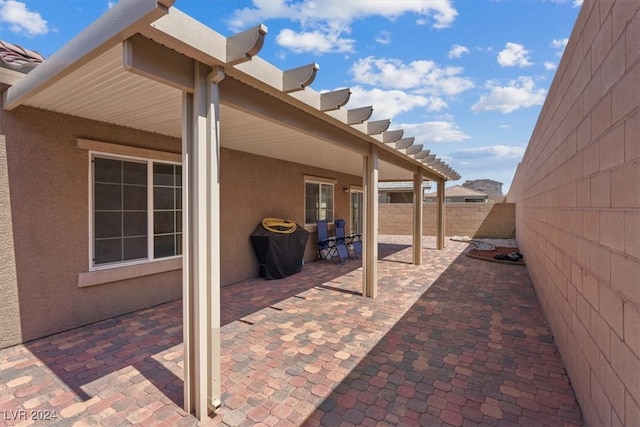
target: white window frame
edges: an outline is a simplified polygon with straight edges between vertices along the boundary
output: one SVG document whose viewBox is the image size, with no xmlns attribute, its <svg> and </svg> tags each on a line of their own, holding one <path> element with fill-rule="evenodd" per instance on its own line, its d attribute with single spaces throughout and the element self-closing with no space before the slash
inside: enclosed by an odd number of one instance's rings
<svg viewBox="0 0 640 427">
<path fill-rule="evenodd" d="M 327 222 L 327 224 L 334 224 L 335 220 L 335 214 L 336 194 L 335 189 L 337 180 L 333 179 L 305 175 L 304 180 L 304 200 L 303 205 L 304 213 L 303 211 L 305 226 L 314 226 L 318 223 L 306 223 L 307 217 L 306 218 L 307 205 L 306 207 L 307 199 L 307 184 L 315 184 L 319 185 L 319 195 L 321 195 L 321 190 L 323 185 L 331 186 L 333 193 L 333 197 L 332 220 Z"/>
<path fill-rule="evenodd" d="M 360 224 L 360 228 L 363 228 L 364 224 L 364 192 L 362 186 L 357 186 L 351 185 L 349 191 L 349 206 L 350 228 L 350 232 L 354 235 L 355 225 L 353 222 L 353 202 L 352 198 L 354 193 L 358 194 L 358 193 L 363 195 L 362 200 L 362 205 L 360 206 L 362 219 L 362 223 Z M 364 230 L 360 230 L 360 234 L 363 234 Z"/>
<path fill-rule="evenodd" d="M 182 258 L 182 255 L 177 255 L 158 258 L 154 258 L 154 236 L 153 229 L 154 225 L 153 174 L 153 164 L 157 163 L 177 165 L 181 165 L 181 162 L 171 160 L 163 156 L 158 156 L 153 158 L 145 157 L 140 157 L 118 153 L 101 151 L 89 150 L 88 186 L 89 190 L 88 204 L 89 246 L 89 271 L 98 271 L 158 262 Z M 147 163 L 147 258 L 141 259 L 114 262 L 96 265 L 94 259 L 95 248 L 94 209 L 94 167 L 93 162 L 96 157 L 124 161 L 143 163 Z M 150 149 L 148 153 L 153 153 Z"/>
</svg>

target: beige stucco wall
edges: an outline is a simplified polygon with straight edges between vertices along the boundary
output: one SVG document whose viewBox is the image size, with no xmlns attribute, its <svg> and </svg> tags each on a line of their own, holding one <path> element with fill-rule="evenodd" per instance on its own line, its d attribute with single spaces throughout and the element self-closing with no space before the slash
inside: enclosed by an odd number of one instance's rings
<svg viewBox="0 0 640 427">
<path fill-rule="evenodd" d="M 250 242 L 250 235 L 263 218 L 270 217 L 290 219 L 304 226 L 304 176 L 308 175 L 337 180 L 334 188 L 335 218 L 345 218 L 348 233 L 350 225 L 350 194 L 343 191 L 343 187 L 358 186 L 362 185 L 362 178 L 284 161 L 226 149 L 221 149 L 221 156 L 221 253 L 221 279 L 223 286 L 258 275 L 258 263 Z M 311 231 L 305 256 L 306 261 L 312 261 L 315 256 L 315 231 Z"/>
<path fill-rule="evenodd" d="M 19 319 L 19 301 L 17 283 L 13 233 L 13 224 L 11 214 L 11 202 L 8 181 L 8 171 L 6 143 L 4 135 L 0 134 L 0 294 L 1 298 L 0 307 L 0 348 L 21 341 L 21 324 L 15 319 Z"/>
<path fill-rule="evenodd" d="M 6 142 L 0 146 L 0 279 L 2 329 L 0 347 L 3 347 L 181 297 L 181 270 L 86 288 L 78 288 L 78 273 L 88 270 L 89 231 L 88 226 L 88 151 L 77 148 L 77 137 L 175 152 L 181 150 L 179 140 L 25 107 L 21 107 L 11 112 L 0 110 L 0 133 Z"/>
<path fill-rule="evenodd" d="M 445 235 L 450 236 L 460 236 L 506 238 L 512 238 L 515 234 L 515 206 L 511 203 L 496 204 L 492 203 L 445 203 Z M 408 235 L 413 233 L 413 204 L 379 204 L 379 234 L 391 234 Z M 435 236 L 437 232 L 437 203 L 424 203 L 423 208 L 423 235 Z"/>
<path fill-rule="evenodd" d="M 78 273 L 88 271 L 89 232 L 88 219 L 89 212 L 88 199 L 89 174 L 88 151 L 77 148 L 77 139 L 81 138 L 177 153 L 181 150 L 180 140 L 25 107 L 10 112 L 0 111 L 0 266 L 0 292 L 3 302 L 0 306 L 0 348 L 182 297 L 181 270 L 88 287 L 78 288 Z M 304 175 L 335 179 L 335 218 L 345 218 L 349 229 L 350 196 L 342 188 L 362 185 L 362 178 L 225 149 L 221 149 L 221 248 L 221 277 L 223 285 L 258 276 L 258 264 L 248 237 L 263 217 L 283 217 L 304 224 Z M 311 262 L 315 255 L 315 233 L 311 231 L 305 259 Z"/>
<path fill-rule="evenodd" d="M 638 425 L 640 421 L 640 59 L 640 2 L 627 0 L 611 1 L 585 1 L 526 152 L 511 185 L 508 201 L 516 203 L 516 221 L 518 244 L 527 261 L 527 267 L 548 319 L 588 425 Z"/>
</svg>

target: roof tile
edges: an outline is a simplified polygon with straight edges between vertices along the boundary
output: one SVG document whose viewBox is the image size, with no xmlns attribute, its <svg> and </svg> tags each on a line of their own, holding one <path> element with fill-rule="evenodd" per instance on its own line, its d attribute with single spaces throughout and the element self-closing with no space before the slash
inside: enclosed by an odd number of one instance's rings
<svg viewBox="0 0 640 427">
<path fill-rule="evenodd" d="M 44 61 L 44 57 L 37 52 L 29 50 L 5 41 L 0 40 L 0 67 L 7 68 L 26 73 L 30 71 Z"/>
</svg>

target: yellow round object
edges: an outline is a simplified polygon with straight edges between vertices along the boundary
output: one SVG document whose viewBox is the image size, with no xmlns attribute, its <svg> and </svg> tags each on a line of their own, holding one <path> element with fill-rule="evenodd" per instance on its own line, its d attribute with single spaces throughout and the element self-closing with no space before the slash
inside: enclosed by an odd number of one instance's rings
<svg viewBox="0 0 640 427">
<path fill-rule="evenodd" d="M 266 218 L 262 220 L 262 226 L 267 230 L 271 232 L 283 234 L 288 234 L 292 233 L 296 230 L 297 226 L 295 221 L 277 218 Z"/>
</svg>

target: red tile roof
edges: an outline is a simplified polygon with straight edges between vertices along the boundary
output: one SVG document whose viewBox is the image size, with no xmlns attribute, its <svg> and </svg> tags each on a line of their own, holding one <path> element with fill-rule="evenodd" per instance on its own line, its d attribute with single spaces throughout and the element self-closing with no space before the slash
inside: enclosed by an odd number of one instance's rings
<svg viewBox="0 0 640 427">
<path fill-rule="evenodd" d="M 31 50 L 25 49 L 19 46 L 0 40 L 0 67 L 7 68 L 26 73 L 30 71 L 45 60 L 43 56 L 36 52 Z"/>
</svg>

